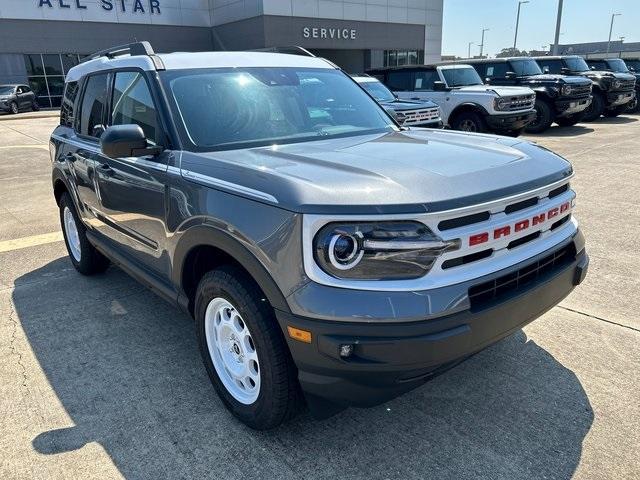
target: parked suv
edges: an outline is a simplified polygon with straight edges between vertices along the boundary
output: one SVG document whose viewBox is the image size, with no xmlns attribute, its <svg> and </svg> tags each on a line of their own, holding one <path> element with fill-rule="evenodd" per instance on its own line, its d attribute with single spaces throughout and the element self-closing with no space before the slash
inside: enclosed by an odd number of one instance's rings
<svg viewBox="0 0 640 480">
<path fill-rule="evenodd" d="M 536 116 L 534 108 L 535 94 L 531 89 L 519 87 L 495 87 L 485 86 L 473 67 L 466 65 L 450 65 L 434 66 L 414 66 L 392 67 L 367 71 L 383 82 L 403 100 L 430 100 L 439 105 L 443 122 L 453 129 L 471 132 L 496 132 L 517 137 Z"/>
<path fill-rule="evenodd" d="M 28 108 L 37 111 L 39 108 L 36 97 L 34 93 L 29 86 L 17 84 L 19 85 L 0 85 L 0 111 L 16 114 L 22 109 Z"/>
<path fill-rule="evenodd" d="M 635 97 L 628 105 L 627 111 L 636 112 L 639 110 L 638 98 L 640 95 L 640 60 L 632 60 L 634 59 L 623 60 L 620 58 L 596 59 L 586 59 L 587 63 L 591 68 L 595 68 L 597 70 L 605 70 L 617 73 L 624 73 L 634 75 L 636 79 L 635 88 Z"/>
<path fill-rule="evenodd" d="M 526 127 L 527 132 L 538 133 L 545 131 L 555 122 L 561 126 L 567 126 L 574 125 L 580 121 L 591 102 L 591 81 L 583 77 L 548 74 L 544 74 L 534 59 L 526 57 L 516 57 L 463 61 L 472 65 L 487 84 L 509 86 L 525 86 L 534 90 L 536 94 L 535 108 L 537 115 L 535 120 Z"/>
<path fill-rule="evenodd" d="M 96 53 L 67 73 L 60 124 L 50 138 L 53 190 L 71 263 L 83 275 L 102 273 L 111 261 L 194 318 L 204 365 L 222 401 L 233 414 L 253 428 L 272 428 L 292 416 L 305 402 L 315 416 L 324 417 L 348 406 L 373 406 L 407 391 L 525 325 L 561 301 L 585 276 L 588 263 L 584 239 L 572 214 L 575 195 L 570 183 L 573 172 L 569 161 L 532 143 L 503 137 L 401 127 L 373 99 L 332 63 L 319 58 L 260 52 L 216 52 L 157 54 L 145 42 Z M 323 88 L 305 88 L 320 81 Z"/>
<path fill-rule="evenodd" d="M 535 58 L 544 73 L 571 75 L 577 75 L 585 77 L 592 81 L 592 103 L 588 108 L 583 119 L 585 121 L 593 121 L 602 115 L 613 117 L 623 113 L 628 107 L 628 103 L 635 99 L 635 80 L 634 75 L 604 71 L 592 70 L 581 56 L 549 56 Z"/>
<path fill-rule="evenodd" d="M 402 125 L 435 128 L 440 128 L 443 126 L 438 105 L 430 101 L 417 101 L 401 100 L 383 84 L 374 77 L 367 75 L 352 75 L 352 78 L 361 86 L 379 103 L 388 111 L 392 111 L 397 121 Z"/>
</svg>

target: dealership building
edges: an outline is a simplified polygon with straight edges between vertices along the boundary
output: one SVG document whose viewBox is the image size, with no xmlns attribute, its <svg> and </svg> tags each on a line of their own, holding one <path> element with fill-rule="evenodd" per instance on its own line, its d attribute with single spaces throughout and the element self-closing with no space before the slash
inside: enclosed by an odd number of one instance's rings
<svg viewBox="0 0 640 480">
<path fill-rule="evenodd" d="M 149 40 L 157 52 L 255 49 L 278 46 L 301 46 L 336 63 L 349 72 L 362 72 L 368 68 L 392 65 L 418 64 L 440 60 L 441 50 L 443 0 L 110 0 L 0 0 L 0 83 L 28 83 L 37 93 L 41 107 L 59 106 L 64 82 L 64 74 L 84 56 L 97 50 L 138 40 Z"/>
</svg>

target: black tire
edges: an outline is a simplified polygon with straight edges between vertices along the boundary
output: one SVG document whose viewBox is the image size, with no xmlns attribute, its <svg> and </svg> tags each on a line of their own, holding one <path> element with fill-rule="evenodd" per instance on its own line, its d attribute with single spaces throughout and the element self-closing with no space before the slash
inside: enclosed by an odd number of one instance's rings
<svg viewBox="0 0 640 480">
<path fill-rule="evenodd" d="M 536 118 L 524 129 L 529 133 L 541 133 L 550 128 L 554 120 L 554 113 L 552 107 L 547 101 L 537 98 L 535 102 Z"/>
<path fill-rule="evenodd" d="M 456 115 L 451 123 L 452 129 L 462 131 L 476 133 L 482 133 L 486 131 L 485 123 L 482 117 L 479 113 L 471 111 L 465 111 Z"/>
<path fill-rule="evenodd" d="M 39 111 L 40 109 L 40 107 L 37 101 L 38 100 L 34 100 L 31 105 L 32 112 L 33 111 Z"/>
<path fill-rule="evenodd" d="M 599 92 L 594 92 L 593 95 L 592 102 L 586 110 L 582 121 L 589 122 L 594 121 L 600 117 L 604 112 L 606 103 L 603 95 Z"/>
<path fill-rule="evenodd" d="M 248 426 L 257 430 L 264 430 L 273 428 L 293 417 L 304 403 L 297 378 L 297 371 L 271 306 L 264 300 L 264 296 L 252 278 L 240 268 L 233 266 L 223 266 L 204 275 L 198 286 L 195 299 L 195 310 L 196 328 L 201 355 L 211 382 L 225 406 L 231 413 Z M 218 298 L 228 301 L 240 315 L 250 333 L 259 362 L 260 390 L 256 400 L 249 404 L 241 403 L 228 390 L 219 376 L 212 360 L 206 335 L 205 316 L 209 303 Z"/>
<path fill-rule="evenodd" d="M 19 112 L 19 108 L 17 103 L 15 102 L 11 102 L 10 105 L 10 113 L 14 114 L 18 114 Z"/>
<path fill-rule="evenodd" d="M 626 105 L 619 106 L 612 109 L 606 109 L 603 114 L 606 117 L 611 118 L 616 117 L 626 112 L 628 108 L 628 104 L 624 104 Z"/>
<path fill-rule="evenodd" d="M 628 103 L 627 106 L 627 111 L 630 113 L 636 113 L 640 112 L 640 103 L 638 99 L 638 94 L 637 92 L 636 96 L 633 101 Z"/>
<path fill-rule="evenodd" d="M 557 124 L 562 127 L 566 127 L 573 126 L 583 121 L 585 115 L 585 111 L 584 111 L 565 117 L 557 118 L 556 121 Z"/>
<path fill-rule="evenodd" d="M 88 240 L 86 236 L 86 229 L 78 215 L 72 200 L 68 193 L 64 193 L 61 197 L 59 204 L 61 225 L 65 242 L 69 257 L 75 269 L 80 273 L 84 275 L 91 275 L 103 272 L 107 269 L 110 263 L 108 259 L 97 250 Z M 65 209 L 68 208 L 73 219 L 77 230 L 79 242 L 80 255 L 79 260 L 73 253 L 65 222 Z"/>
</svg>

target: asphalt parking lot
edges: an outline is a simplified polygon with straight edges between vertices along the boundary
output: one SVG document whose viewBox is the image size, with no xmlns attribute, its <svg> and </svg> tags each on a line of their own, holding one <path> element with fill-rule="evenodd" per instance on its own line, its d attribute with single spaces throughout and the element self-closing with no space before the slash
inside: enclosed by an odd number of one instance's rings
<svg viewBox="0 0 640 480">
<path fill-rule="evenodd" d="M 587 239 L 592 264 L 587 280 L 560 305 L 522 330 L 420 388 L 385 405 L 367 410 L 350 409 L 322 422 L 303 415 L 277 430 L 259 433 L 246 428 L 227 413 L 208 380 L 197 349 L 192 321 L 113 266 L 104 275 L 88 278 L 76 274 L 67 258 L 59 227 L 58 212 L 51 192 L 48 138 L 57 118 L 31 118 L 27 115 L 0 119 L 0 478 L 203 478 L 452 479 L 475 478 L 509 479 L 640 478 L 640 254 L 640 116 L 626 116 L 562 129 L 555 127 L 543 135 L 528 137 L 572 160 L 576 172 L 577 214 Z"/>
</svg>

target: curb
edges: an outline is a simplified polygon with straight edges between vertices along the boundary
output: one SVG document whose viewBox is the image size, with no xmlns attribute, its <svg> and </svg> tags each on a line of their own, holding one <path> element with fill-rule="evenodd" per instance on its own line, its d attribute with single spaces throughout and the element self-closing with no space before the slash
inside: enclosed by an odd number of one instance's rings
<svg viewBox="0 0 640 480">
<path fill-rule="evenodd" d="M 60 110 L 42 110 L 37 112 L 29 112 L 19 113 L 15 115 L 9 114 L 0 115 L 0 121 L 23 120 L 33 119 L 52 118 L 58 118 L 60 115 Z"/>
</svg>

